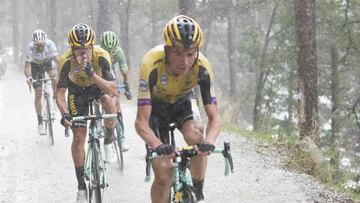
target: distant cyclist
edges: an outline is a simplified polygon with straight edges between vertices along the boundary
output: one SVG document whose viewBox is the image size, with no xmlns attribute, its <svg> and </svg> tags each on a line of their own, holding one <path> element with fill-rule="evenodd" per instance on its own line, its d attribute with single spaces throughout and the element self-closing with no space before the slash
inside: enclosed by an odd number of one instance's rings
<svg viewBox="0 0 360 203">
<path fill-rule="evenodd" d="M 84 178 L 84 167 L 85 151 L 84 147 L 86 139 L 87 125 L 85 121 L 80 121 L 72 122 L 72 117 L 88 115 L 89 111 L 89 103 L 95 99 L 100 101 L 106 113 L 114 114 L 117 112 L 115 95 L 119 94 L 118 93 L 114 75 L 111 66 L 111 61 L 109 53 L 105 50 L 98 46 L 95 46 L 95 31 L 86 24 L 80 23 L 74 26 L 68 33 L 68 42 L 71 48 L 61 55 L 59 65 L 59 78 L 57 86 L 57 94 L 56 99 L 58 107 L 62 115 L 61 124 L 67 127 L 71 127 L 73 134 L 73 139 L 71 148 L 72 152 L 72 156 L 75 168 L 76 176 L 78 183 L 77 202 L 86 202 L 86 184 Z M 114 140 L 114 129 L 116 124 L 116 120 L 110 119 L 105 121 L 105 136 L 104 141 L 105 155 L 105 159 L 108 160 L 108 153 L 112 147 L 112 143 Z M 68 89 L 68 98 L 66 103 L 65 93 Z"/>
<path fill-rule="evenodd" d="M 129 74 L 128 67 L 125 54 L 119 45 L 119 40 L 117 36 L 114 32 L 110 31 L 106 31 L 101 35 L 100 40 L 100 46 L 109 52 L 112 62 L 112 68 L 115 74 L 119 69 L 123 78 L 123 83 L 125 86 L 125 96 L 129 101 L 132 97 L 132 93 L 130 89 L 129 78 Z M 117 104 L 118 112 L 120 112 L 120 103 L 119 94 L 117 97 Z M 125 151 L 129 150 L 129 148 L 124 142 L 123 144 L 123 151 Z M 121 85 L 121 81 L 120 78 L 117 78 L 117 83 Z"/>
<path fill-rule="evenodd" d="M 211 67 L 207 59 L 199 50 L 203 43 L 203 33 L 197 22 L 191 18 L 186 16 L 180 15 L 169 21 L 164 30 L 165 45 L 156 46 L 145 54 L 141 63 L 140 70 L 140 77 L 138 93 L 138 106 L 137 115 L 135 123 L 136 130 L 141 137 L 154 151 L 161 155 L 164 155 L 165 159 L 157 159 L 152 161 L 155 178 L 151 190 L 151 198 L 153 203 L 163 203 L 168 202 L 168 196 L 171 184 L 172 166 L 171 159 L 175 149 L 168 143 L 162 141 L 162 136 L 166 136 L 168 124 L 175 122 L 182 134 L 184 139 L 188 145 L 194 145 L 198 156 L 192 157 L 190 167 L 195 194 L 198 202 L 204 202 L 203 186 L 204 182 L 207 163 L 207 155 L 215 148 L 214 144 L 220 132 L 220 117 L 218 111 L 216 98 L 214 92 L 214 75 Z M 196 102 L 193 99 L 193 89 L 197 84 L 200 87 L 202 99 L 208 120 L 206 131 L 196 114 L 197 110 Z M 154 131 L 155 127 L 160 131 L 160 137 L 157 137 Z"/>
<path fill-rule="evenodd" d="M 27 51 L 25 61 L 24 73 L 27 80 L 27 83 L 31 89 L 31 84 L 35 91 L 35 108 L 37 116 L 38 124 L 38 134 L 44 134 L 45 132 L 44 126 L 42 124 L 42 117 L 41 112 L 42 106 L 41 101 L 42 93 L 42 89 L 41 82 L 37 82 L 33 83 L 33 80 L 43 79 L 45 70 L 48 74 L 50 78 L 57 78 L 57 73 L 56 64 L 58 64 L 58 54 L 57 49 L 53 41 L 47 38 L 46 34 L 42 29 L 38 29 L 33 32 L 32 36 L 32 40 L 29 45 Z M 55 90 L 56 80 L 52 81 L 53 94 L 55 97 Z"/>
</svg>

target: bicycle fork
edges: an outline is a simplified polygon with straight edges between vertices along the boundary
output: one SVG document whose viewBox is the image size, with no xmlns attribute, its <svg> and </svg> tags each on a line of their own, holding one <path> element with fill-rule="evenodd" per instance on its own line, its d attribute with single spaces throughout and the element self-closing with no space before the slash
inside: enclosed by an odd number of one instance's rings
<svg viewBox="0 0 360 203">
<path fill-rule="evenodd" d="M 87 154 L 85 162 L 84 172 L 86 180 L 89 182 L 89 190 L 92 190 L 97 188 L 95 187 L 99 187 L 102 189 L 109 186 L 108 185 L 106 181 L 105 170 L 106 170 L 104 161 L 103 160 L 102 155 L 100 151 L 100 143 L 98 139 L 93 139 L 88 141 L 89 144 L 87 152 Z M 98 183 L 96 179 L 94 179 L 94 176 L 96 168 L 100 168 L 99 169 L 100 174 L 98 174 L 100 182 Z M 98 156 L 97 160 L 97 165 L 95 165 L 95 163 L 94 156 Z"/>
</svg>

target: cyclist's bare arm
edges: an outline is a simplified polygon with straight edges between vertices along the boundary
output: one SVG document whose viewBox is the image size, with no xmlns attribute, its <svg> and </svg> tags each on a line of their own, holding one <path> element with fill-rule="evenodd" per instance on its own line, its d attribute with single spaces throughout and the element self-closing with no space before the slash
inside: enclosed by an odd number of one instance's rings
<svg viewBox="0 0 360 203">
<path fill-rule="evenodd" d="M 58 65 L 59 64 L 59 60 L 58 56 L 55 56 L 51 59 Z"/>
<path fill-rule="evenodd" d="M 24 71 L 24 75 L 28 78 L 30 75 L 31 77 L 31 64 L 29 62 L 25 62 Z"/>
<path fill-rule="evenodd" d="M 67 88 L 59 88 L 58 86 L 56 93 L 56 101 L 58 108 L 61 113 L 61 115 L 65 113 L 68 113 L 66 101 L 65 94 Z"/>
<path fill-rule="evenodd" d="M 96 84 L 102 91 L 111 95 L 117 95 L 118 93 L 117 86 L 115 81 L 109 81 L 104 79 L 96 74 L 94 74 L 93 79 Z"/>
<path fill-rule="evenodd" d="M 219 134 L 220 130 L 220 117 L 217 106 L 216 104 L 208 104 L 204 106 L 208 119 L 208 121 L 206 131 L 206 136 L 205 141 L 210 143 L 213 144 L 214 144 Z"/>
<path fill-rule="evenodd" d="M 121 70 L 121 73 L 123 77 L 123 81 L 126 86 L 127 89 L 128 87 L 127 91 L 128 91 L 130 87 L 129 84 L 130 83 L 129 80 L 129 71 L 127 70 Z"/>
<path fill-rule="evenodd" d="M 138 106 L 137 115 L 135 122 L 135 127 L 137 132 L 146 143 L 153 149 L 162 144 L 162 143 L 156 136 L 152 130 L 149 125 L 149 121 L 152 107 L 150 106 L 152 105 L 146 105 L 144 106 Z"/>
</svg>

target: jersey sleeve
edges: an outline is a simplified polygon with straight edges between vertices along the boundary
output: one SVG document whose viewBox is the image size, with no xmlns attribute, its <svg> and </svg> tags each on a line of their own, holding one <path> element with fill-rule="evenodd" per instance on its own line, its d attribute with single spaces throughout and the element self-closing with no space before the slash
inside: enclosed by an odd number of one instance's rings
<svg viewBox="0 0 360 203">
<path fill-rule="evenodd" d="M 118 47 L 115 57 L 115 63 L 118 62 L 120 70 L 124 71 L 128 70 L 128 67 L 125 54 L 123 50 L 119 47 Z"/>
<path fill-rule="evenodd" d="M 26 51 L 25 62 L 31 63 L 32 61 L 31 52 L 32 54 L 32 49 L 31 42 L 28 46 Z"/>
<path fill-rule="evenodd" d="M 115 80 L 115 76 L 111 68 L 111 60 L 109 55 L 106 51 L 106 54 L 99 56 L 99 62 L 98 60 L 99 65 L 101 68 L 102 74 L 102 78 L 109 81 L 113 81 Z"/>
<path fill-rule="evenodd" d="M 57 86 L 57 88 L 67 88 L 68 86 L 69 75 L 70 69 L 70 59 L 69 61 L 65 54 L 59 58 L 58 71 L 59 75 L 58 73 Z"/>
<path fill-rule="evenodd" d="M 150 81 L 150 68 L 148 64 L 148 60 L 147 60 L 146 56 L 144 56 L 140 68 L 140 78 L 138 90 L 138 106 L 152 105 L 151 104 L 151 97 L 149 81 Z"/>
<path fill-rule="evenodd" d="M 49 41 L 49 45 L 50 55 L 51 57 L 55 57 L 59 55 L 58 54 L 57 48 L 54 42 L 50 40 Z"/>
<path fill-rule="evenodd" d="M 214 78 L 214 74 L 210 64 L 209 63 L 205 57 L 204 57 L 200 60 L 202 61 L 200 64 L 198 76 L 199 83 L 198 81 L 200 88 L 202 100 L 204 105 L 212 104 L 216 105 L 217 103 L 216 97 L 215 95 Z"/>
</svg>

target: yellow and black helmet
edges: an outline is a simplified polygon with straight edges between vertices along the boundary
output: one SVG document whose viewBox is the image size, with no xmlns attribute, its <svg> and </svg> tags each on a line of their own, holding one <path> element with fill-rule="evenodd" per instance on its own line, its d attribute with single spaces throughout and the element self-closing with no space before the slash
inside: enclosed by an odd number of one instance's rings
<svg viewBox="0 0 360 203">
<path fill-rule="evenodd" d="M 203 33 L 200 27 L 196 21 L 189 17 L 184 15 L 180 15 L 173 18 L 173 19 L 168 22 L 164 29 L 164 33 L 165 43 L 168 46 L 173 46 L 183 48 L 193 48 L 198 47 L 200 48 L 203 44 L 203 40 L 204 38 Z"/>
<path fill-rule="evenodd" d="M 78 23 L 80 24 L 77 24 L 69 31 L 68 36 L 68 42 L 71 47 L 78 47 L 90 45 L 94 45 L 96 42 L 95 34 L 94 30 L 87 25 L 82 23 Z"/>
</svg>

